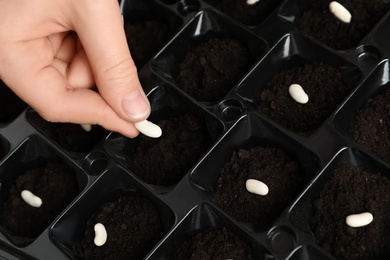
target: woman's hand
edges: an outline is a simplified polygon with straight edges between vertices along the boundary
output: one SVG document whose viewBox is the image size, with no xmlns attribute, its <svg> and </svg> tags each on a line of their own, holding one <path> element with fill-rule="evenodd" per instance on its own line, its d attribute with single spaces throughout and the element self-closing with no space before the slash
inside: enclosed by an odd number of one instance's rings
<svg viewBox="0 0 390 260">
<path fill-rule="evenodd" d="M 0 78 L 21 98 L 45 119 L 52 122 L 67 122 L 83 124 L 98 124 L 109 130 L 118 132 L 129 137 L 135 137 L 138 133 L 133 123 L 147 118 L 150 113 L 150 104 L 142 89 L 138 78 L 137 71 L 128 48 L 123 28 L 123 21 L 117 0 L 0 0 Z"/>
</svg>

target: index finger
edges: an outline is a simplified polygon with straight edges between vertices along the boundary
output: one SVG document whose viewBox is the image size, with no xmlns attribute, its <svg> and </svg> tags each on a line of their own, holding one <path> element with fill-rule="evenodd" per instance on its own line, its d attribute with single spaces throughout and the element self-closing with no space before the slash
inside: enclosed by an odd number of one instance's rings
<svg viewBox="0 0 390 260">
<path fill-rule="evenodd" d="M 97 86 L 101 95 L 105 100 L 122 119 L 134 122 L 146 119 L 150 113 L 150 104 L 141 86 L 138 76 L 137 69 L 133 61 L 128 47 L 124 30 L 122 17 L 120 11 L 119 5 L 117 0 L 103 0 L 99 1 L 77 0 L 73 1 L 74 8 L 70 18 L 84 48 L 90 62 Z"/>
</svg>

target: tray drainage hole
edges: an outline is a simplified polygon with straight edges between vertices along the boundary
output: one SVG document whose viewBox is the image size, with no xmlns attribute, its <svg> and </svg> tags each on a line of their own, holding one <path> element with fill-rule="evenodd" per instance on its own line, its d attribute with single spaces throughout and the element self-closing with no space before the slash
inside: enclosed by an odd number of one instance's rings
<svg viewBox="0 0 390 260">
<path fill-rule="evenodd" d="M 184 0 L 179 2 L 177 9 L 178 11 L 181 15 L 185 16 L 193 12 L 194 12 L 198 11 L 200 7 L 200 3 L 196 0 Z"/>
<path fill-rule="evenodd" d="M 92 175 L 98 175 L 104 172 L 106 169 L 108 165 L 108 161 L 106 155 L 102 152 L 98 151 L 90 154 L 86 157 L 83 163 L 83 169 Z"/>
<path fill-rule="evenodd" d="M 373 46 L 363 45 L 365 46 L 361 46 L 356 49 L 357 59 L 358 63 L 363 67 L 368 67 L 375 66 L 380 60 L 380 51 L 374 47 Z"/>
<path fill-rule="evenodd" d="M 218 113 L 220 118 L 225 121 L 233 121 L 239 118 L 243 113 L 244 109 L 242 103 L 239 101 L 234 99 L 230 99 L 224 101 L 219 104 L 218 109 Z"/>
<path fill-rule="evenodd" d="M 296 238 L 294 234 L 290 229 L 284 228 L 274 228 L 269 234 L 269 240 L 272 248 L 275 253 L 280 254 L 285 254 L 290 252 L 293 251 L 296 245 Z"/>
</svg>

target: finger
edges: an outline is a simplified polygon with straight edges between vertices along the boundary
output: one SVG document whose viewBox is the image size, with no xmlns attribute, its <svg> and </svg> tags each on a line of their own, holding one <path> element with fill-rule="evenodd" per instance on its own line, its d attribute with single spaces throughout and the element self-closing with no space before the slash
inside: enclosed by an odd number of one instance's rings
<svg viewBox="0 0 390 260">
<path fill-rule="evenodd" d="M 95 83 L 94 78 L 91 67 L 85 52 L 83 48 L 80 48 L 76 53 L 69 65 L 69 69 L 67 75 L 67 79 L 70 86 L 74 88 L 90 88 L 95 87 Z"/>
<path fill-rule="evenodd" d="M 67 79 L 68 83 L 67 88 L 83 88 L 90 89 L 95 88 L 94 80 L 89 62 L 86 59 L 85 53 L 81 54 L 78 52 L 73 58 L 70 64 L 62 60 L 63 59 L 54 58 L 52 64 L 53 67 L 59 71 L 63 77 Z"/>
<path fill-rule="evenodd" d="M 73 33 L 69 33 L 64 38 L 58 46 L 58 47 L 54 49 L 55 55 L 56 58 L 60 59 L 65 62 L 70 63 L 76 53 L 77 49 L 77 36 Z M 55 37 L 53 36 L 49 36 L 49 39 L 53 39 Z M 53 42 L 53 40 L 50 41 Z"/>
<path fill-rule="evenodd" d="M 34 87 L 34 91 L 29 93 L 35 95 L 31 98 L 27 97 L 30 101 L 32 107 L 46 120 L 52 122 L 69 122 L 81 124 L 96 124 L 100 125 L 106 129 L 111 131 L 118 132 L 129 137 L 135 137 L 138 133 L 133 124 L 120 118 L 97 92 L 89 89 L 72 89 L 66 88 L 66 82 L 58 72 L 53 68 L 47 67 L 39 73 L 31 85 Z M 50 81 L 50 87 L 44 84 Z"/>
<path fill-rule="evenodd" d="M 74 25 L 80 39 L 83 45 L 91 65 L 95 80 L 100 93 L 107 102 L 122 119 L 132 121 L 139 121 L 148 117 L 150 113 L 150 105 L 142 88 L 138 78 L 137 70 L 131 57 L 128 47 L 123 27 L 123 22 L 119 7 L 117 0 L 105 0 L 94 2 L 77 0 L 73 11 L 70 18 Z"/>
<path fill-rule="evenodd" d="M 4 80 L 14 91 L 19 96 L 42 116 L 46 120 L 52 122 L 68 122 L 84 124 L 98 124 L 109 130 L 117 132 L 129 137 L 137 136 L 138 132 L 132 123 L 122 119 L 116 113 L 97 92 L 89 89 L 76 89 L 68 88 L 66 79 L 58 70 L 50 65 L 49 58 L 45 61 L 42 57 L 47 57 L 51 51 L 45 52 L 47 44 L 44 40 L 40 40 L 30 43 L 16 44 L 13 48 L 13 52 L 19 55 L 5 55 L 5 60 L 7 64 L 7 70 L 5 74 Z M 31 49 L 37 50 L 34 52 L 30 52 Z"/>
<path fill-rule="evenodd" d="M 55 58 L 54 57 L 52 64 L 53 67 L 60 73 L 65 77 L 67 76 L 69 64 L 61 59 Z"/>
<path fill-rule="evenodd" d="M 71 33 L 64 38 L 55 55 L 55 59 L 53 61 L 53 66 L 59 70 L 67 79 L 70 87 L 73 88 L 91 88 L 95 87 L 94 76 L 93 78 L 92 70 L 84 50 L 75 33 Z M 50 40 L 55 37 L 49 37 Z"/>
</svg>

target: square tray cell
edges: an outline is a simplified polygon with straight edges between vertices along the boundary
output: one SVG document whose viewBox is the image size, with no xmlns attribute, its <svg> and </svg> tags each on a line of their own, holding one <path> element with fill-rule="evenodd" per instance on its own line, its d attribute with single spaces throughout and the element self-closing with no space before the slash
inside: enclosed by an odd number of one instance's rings
<svg viewBox="0 0 390 260">
<path fill-rule="evenodd" d="M 57 151 L 37 136 L 31 136 L 21 144 L 11 156 L 1 164 L 0 169 L 1 191 L 1 224 L 0 229 L 3 234 L 13 243 L 19 246 L 26 246 L 33 242 L 60 214 L 76 197 L 81 190 L 86 186 L 87 178 L 80 170 Z M 16 196 L 23 190 L 27 190 L 42 198 L 42 206 L 38 208 L 34 208 L 23 201 L 20 196 Z M 7 218 L 11 214 L 15 216 L 12 220 Z M 18 213 L 16 205 L 20 205 Z M 20 223 L 15 223 L 16 219 Z M 25 231 L 20 227 L 25 227 Z"/>
<path fill-rule="evenodd" d="M 124 26 L 127 40 L 131 54 L 137 68 L 139 69 L 146 64 L 146 63 L 163 45 L 167 43 L 170 38 L 176 33 L 183 22 L 179 16 L 157 1 L 149 0 L 140 1 L 134 0 L 124 0 L 121 6 L 124 17 Z"/>
<path fill-rule="evenodd" d="M 295 28 L 320 41 L 334 48 L 339 50 L 357 47 L 364 37 L 368 35 L 371 30 L 375 27 L 390 8 L 388 1 L 378 0 L 342 0 L 338 1 L 352 14 L 351 23 L 346 23 L 342 22 L 331 13 L 329 6 L 331 1 L 327 0 L 314 1 L 304 0 L 293 1 L 289 0 L 283 5 L 279 11 L 279 15 L 284 19 L 286 23 L 292 23 Z"/>
<path fill-rule="evenodd" d="M 218 9 L 222 12 L 231 17 L 235 20 L 245 25 L 250 26 L 254 26 L 258 25 L 266 19 L 278 6 L 283 0 L 264 0 L 260 1 L 240 0 L 205 0 L 205 2 L 213 6 Z M 254 4 L 248 4 L 252 2 Z"/>
<path fill-rule="evenodd" d="M 206 232 L 213 229 L 222 230 L 225 228 L 233 232 L 237 236 L 236 240 L 228 241 L 231 243 L 222 242 L 216 239 L 205 238 L 203 248 L 207 251 L 207 246 L 213 247 L 213 242 L 222 243 L 214 246 L 218 248 L 232 247 L 233 246 L 240 251 L 245 251 L 252 253 L 249 255 L 239 257 L 232 255 L 207 255 L 213 259 L 262 259 L 266 256 L 270 256 L 271 254 L 266 248 L 253 237 L 236 225 L 219 211 L 209 204 L 200 204 L 192 209 L 179 224 L 164 241 L 154 253 L 151 257 L 153 259 L 187 259 L 187 257 L 177 258 L 177 253 L 186 241 L 188 241 L 196 235 L 202 232 Z M 211 240 L 211 242 L 207 244 L 206 240 Z M 250 250 L 247 249 L 249 245 Z"/>
<path fill-rule="evenodd" d="M 299 194 L 314 175 L 318 168 L 319 159 L 305 147 L 254 115 L 243 118 L 232 128 L 199 165 L 191 175 L 191 182 L 214 203 L 223 209 L 235 219 L 256 232 L 261 232 L 271 227 Z M 246 191 L 245 182 L 254 176 L 260 177 L 260 181 L 268 182 L 269 192 L 266 196 L 255 195 Z M 263 151 L 252 162 L 250 149 L 260 147 Z M 229 162 L 233 156 L 243 156 L 240 160 Z M 228 163 L 232 164 L 230 170 L 224 169 Z M 264 162 L 267 158 L 273 162 L 268 163 Z M 278 176 L 269 175 L 269 171 Z M 274 157 L 281 160 L 276 162 Z M 267 157 L 268 152 L 271 156 Z M 234 183 L 232 187 L 228 186 Z"/>
<path fill-rule="evenodd" d="M 52 123 L 45 120 L 39 115 L 31 109 L 27 113 L 27 119 L 31 124 L 52 141 L 57 144 L 64 149 L 73 156 L 77 157 L 81 156 L 82 157 L 93 149 L 101 140 L 102 142 L 109 132 L 98 125 L 90 125 L 92 130 L 86 129 L 79 124 L 65 123 Z"/>
<path fill-rule="evenodd" d="M 362 148 L 390 164 L 390 156 L 388 149 L 390 144 L 389 135 L 389 126 L 390 122 L 388 118 L 389 111 L 388 98 L 390 87 L 390 75 L 389 63 L 386 59 L 369 76 L 353 94 L 349 100 L 344 104 L 336 114 L 333 121 L 335 128 L 348 140 L 357 144 Z"/>
<path fill-rule="evenodd" d="M 27 108 L 27 104 L 20 99 L 17 95 L 12 92 L 4 82 L 0 80 L 0 124 L 4 123 L 8 123 L 15 119 L 18 116 Z"/>
<path fill-rule="evenodd" d="M 69 256 L 78 259 L 83 258 L 83 249 L 82 244 L 84 239 L 88 221 L 94 213 L 98 211 L 101 206 L 106 203 L 115 201 L 119 196 L 138 196 L 151 202 L 155 205 L 158 210 L 162 230 L 159 236 L 161 240 L 173 224 L 175 216 L 169 207 L 158 197 L 148 192 L 127 173 L 119 167 L 115 167 L 110 169 L 100 176 L 85 193 L 78 200 L 53 226 L 50 231 L 55 244 Z M 135 250 L 146 250 L 145 256 L 157 245 L 158 241 L 153 244 L 143 244 L 138 241 L 133 241 L 133 245 L 137 245 Z M 107 234 L 108 239 L 112 242 L 107 242 L 107 244 L 115 241 L 116 237 L 121 237 L 126 236 L 126 232 L 131 232 L 132 227 L 128 227 L 128 231 L 124 226 L 122 234 Z M 142 224 L 138 219 L 134 226 L 142 229 Z M 141 212 L 138 214 L 147 214 Z M 109 232 L 109 226 L 106 231 Z M 102 248 L 104 252 L 104 244 Z"/>
<path fill-rule="evenodd" d="M 105 147 L 108 153 L 143 181 L 151 185 L 159 191 L 172 189 L 191 169 L 213 144 L 217 139 L 223 130 L 223 126 L 221 122 L 206 110 L 193 103 L 179 92 L 170 86 L 166 85 L 158 87 L 148 95 L 153 110 L 150 119 L 151 121 L 161 125 L 163 132 L 162 137 L 154 139 L 141 135 L 134 139 L 130 139 L 115 133 L 111 134 L 107 139 L 105 143 Z"/>
<path fill-rule="evenodd" d="M 213 103 L 221 100 L 249 70 L 254 63 L 263 55 L 267 47 L 265 42 L 259 37 L 222 16 L 209 10 L 205 10 L 198 13 L 172 40 L 152 61 L 151 68 L 154 73 L 173 85 L 181 89 L 185 86 L 187 89 L 183 91 L 199 101 Z M 202 52 L 196 53 L 206 46 L 210 46 Z M 186 83 L 186 76 L 194 74 Z M 181 78 L 182 84 L 179 84 L 179 75 Z M 243 65 L 237 66 L 239 60 Z M 217 42 L 216 46 L 210 47 Z M 218 88 L 215 86 L 222 85 Z"/>
<path fill-rule="evenodd" d="M 365 153 L 354 148 L 345 148 L 331 161 L 308 188 L 291 210 L 289 218 L 292 224 L 307 234 L 311 234 L 311 238 L 306 237 L 301 243 L 307 245 L 317 245 L 331 253 L 339 259 L 387 259 L 390 254 L 387 245 L 390 239 L 387 223 L 390 219 L 389 211 L 390 199 L 388 192 L 390 182 L 387 167 Z M 353 228 L 346 225 L 345 218 L 349 215 L 362 213 L 368 211 L 375 215 L 373 222 L 366 226 Z M 322 225 L 318 223 L 325 224 L 327 228 L 317 229 L 328 232 L 323 240 L 315 230 L 315 225 Z M 314 217 L 318 219 L 322 216 L 321 221 L 316 224 Z M 324 196 L 331 196 L 331 199 Z"/>
<path fill-rule="evenodd" d="M 251 102 L 255 110 L 284 127 L 294 132 L 307 135 L 313 133 L 316 129 L 320 127 L 356 86 L 363 76 L 359 68 L 329 49 L 321 46 L 300 34 L 289 34 L 282 38 L 279 42 L 260 62 L 237 88 L 237 94 L 245 100 Z M 295 70 L 303 69 L 302 65 L 309 65 L 315 63 L 321 63 L 328 68 L 329 73 L 335 70 L 335 74 L 339 76 L 336 82 L 332 82 L 335 88 L 334 93 L 328 93 L 327 83 L 334 78 L 325 78 L 321 81 L 316 77 L 309 73 L 301 75 L 283 75 L 278 78 L 274 78 L 287 70 L 297 69 Z M 288 92 L 289 85 L 303 81 L 314 82 L 318 88 L 312 88 L 313 93 L 307 104 L 301 104 L 293 100 Z M 282 85 L 282 83 L 267 86 L 272 80 L 287 81 L 291 77 L 292 81 Z M 283 103 L 277 105 L 282 99 Z M 278 97 L 273 100 L 273 96 Z"/>
</svg>

